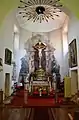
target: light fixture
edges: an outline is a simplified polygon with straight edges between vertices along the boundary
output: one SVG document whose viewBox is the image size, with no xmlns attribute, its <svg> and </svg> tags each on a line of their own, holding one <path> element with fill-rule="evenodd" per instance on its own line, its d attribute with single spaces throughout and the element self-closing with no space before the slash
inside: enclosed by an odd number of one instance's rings
<svg viewBox="0 0 79 120">
<path fill-rule="evenodd" d="M 22 5 L 18 6 L 19 10 L 19 15 L 23 16 L 22 17 L 27 19 L 28 20 L 32 20 L 34 22 L 40 22 L 40 24 L 43 20 L 44 21 L 48 22 L 50 20 L 48 19 L 53 19 L 54 21 L 55 17 L 59 17 L 59 14 L 57 13 L 61 12 L 60 8 L 63 6 L 58 2 L 61 0 L 30 0 L 27 2 L 25 2 L 21 0 L 20 2 L 21 4 Z"/>
</svg>

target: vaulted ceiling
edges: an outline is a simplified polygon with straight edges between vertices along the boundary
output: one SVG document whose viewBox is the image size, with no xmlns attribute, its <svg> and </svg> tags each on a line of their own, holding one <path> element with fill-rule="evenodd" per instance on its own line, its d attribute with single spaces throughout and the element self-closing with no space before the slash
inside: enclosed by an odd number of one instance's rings
<svg viewBox="0 0 79 120">
<path fill-rule="evenodd" d="M 18 4 L 19 4 L 19 0 L 1 0 L 0 3 L 0 24 L 1 24 L 7 14 L 12 10 L 16 8 L 17 8 Z M 79 19 L 79 0 L 60 0 L 62 4 L 66 6 L 69 10 L 75 14 L 75 17 L 76 15 Z"/>
</svg>

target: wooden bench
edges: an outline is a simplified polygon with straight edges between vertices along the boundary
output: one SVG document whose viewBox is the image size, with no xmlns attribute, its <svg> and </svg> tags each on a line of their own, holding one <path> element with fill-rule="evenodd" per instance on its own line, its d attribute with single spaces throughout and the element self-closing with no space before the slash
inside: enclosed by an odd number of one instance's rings
<svg viewBox="0 0 79 120">
<path fill-rule="evenodd" d="M 68 113 L 69 120 L 74 120 L 74 119 L 70 113 Z"/>
<path fill-rule="evenodd" d="M 0 90 L 0 104 L 4 103 L 3 102 L 3 92 L 4 91 Z"/>
</svg>

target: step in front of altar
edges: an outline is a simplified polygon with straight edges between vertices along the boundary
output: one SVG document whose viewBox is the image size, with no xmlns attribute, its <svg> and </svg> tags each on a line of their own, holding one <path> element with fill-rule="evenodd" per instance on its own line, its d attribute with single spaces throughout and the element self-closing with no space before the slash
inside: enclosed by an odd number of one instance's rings
<svg viewBox="0 0 79 120">
<path fill-rule="evenodd" d="M 48 81 L 33 81 L 33 86 L 49 86 Z"/>
</svg>

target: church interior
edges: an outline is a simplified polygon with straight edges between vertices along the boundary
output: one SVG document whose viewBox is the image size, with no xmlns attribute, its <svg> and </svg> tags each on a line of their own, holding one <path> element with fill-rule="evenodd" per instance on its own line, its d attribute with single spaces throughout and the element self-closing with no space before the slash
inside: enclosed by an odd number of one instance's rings
<svg viewBox="0 0 79 120">
<path fill-rule="evenodd" d="M 0 4 L 0 62 L 0 120 L 14 120 L 12 119 L 19 120 L 79 120 L 79 32 L 78 34 L 79 28 L 79 4 L 78 0 L 20 0 L 3 0 Z"/>
</svg>

